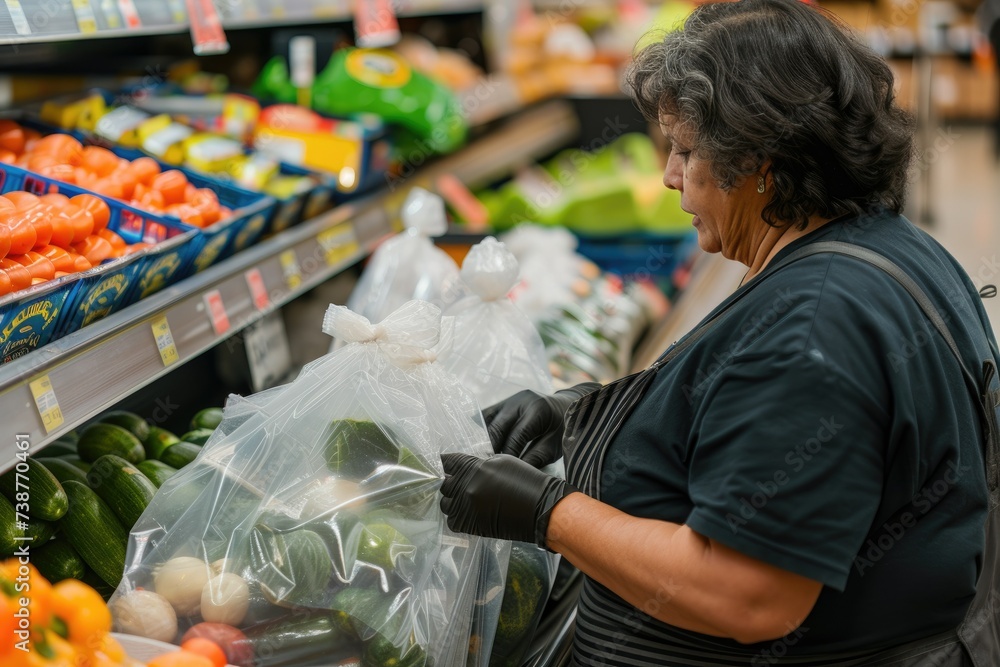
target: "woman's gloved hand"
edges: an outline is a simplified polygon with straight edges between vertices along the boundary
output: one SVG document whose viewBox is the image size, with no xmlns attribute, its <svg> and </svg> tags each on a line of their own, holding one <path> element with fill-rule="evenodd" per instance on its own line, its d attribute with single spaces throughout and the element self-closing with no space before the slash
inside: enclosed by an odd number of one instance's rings
<svg viewBox="0 0 1000 667">
<path fill-rule="evenodd" d="M 512 456 L 501 454 L 485 459 L 466 454 L 442 454 L 442 460 L 446 477 L 441 489 L 443 497 L 439 506 L 448 517 L 447 522 L 450 530 L 494 538 L 533 543 L 545 548 L 550 514 L 557 503 L 577 490 L 567 482 L 543 473 L 527 463 Z"/>
<path fill-rule="evenodd" d="M 518 457 L 538 469 L 558 460 L 563 455 L 562 446 L 566 412 L 576 400 L 601 387 L 599 383 L 583 383 L 570 388 L 559 391 L 552 395 L 545 395 L 529 390 L 521 391 L 507 399 L 485 409 L 483 413 L 494 451 Z"/>
</svg>

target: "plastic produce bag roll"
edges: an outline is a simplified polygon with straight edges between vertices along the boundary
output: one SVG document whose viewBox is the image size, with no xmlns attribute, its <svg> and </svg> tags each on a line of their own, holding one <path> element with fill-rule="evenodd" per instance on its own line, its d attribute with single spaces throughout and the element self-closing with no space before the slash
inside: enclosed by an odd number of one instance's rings
<svg viewBox="0 0 1000 667">
<path fill-rule="evenodd" d="M 124 578 L 111 603 L 117 630 L 168 641 L 180 641 L 186 631 L 226 637 L 227 658 L 234 664 L 277 667 L 336 663 L 339 659 L 360 658 L 365 665 L 433 666 L 487 665 L 496 629 L 510 543 L 451 533 L 438 505 L 443 474 L 439 454 L 458 451 L 484 457 L 492 452 L 476 399 L 436 361 L 441 311 L 431 304 L 412 300 L 377 325 L 339 305 L 328 308 L 323 331 L 346 342 L 345 346 L 307 365 L 291 384 L 227 404 L 222 423 L 197 459 L 165 483 L 131 532 Z"/>
</svg>

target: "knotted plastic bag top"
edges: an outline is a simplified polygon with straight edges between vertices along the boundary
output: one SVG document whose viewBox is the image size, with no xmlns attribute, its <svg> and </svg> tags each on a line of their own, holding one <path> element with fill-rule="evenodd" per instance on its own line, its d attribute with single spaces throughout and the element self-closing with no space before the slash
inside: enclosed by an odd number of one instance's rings
<svg viewBox="0 0 1000 667">
<path fill-rule="evenodd" d="M 509 292 L 518 283 L 519 269 L 517 260 L 504 244 L 492 237 L 488 237 L 483 241 L 471 248 L 463 263 L 460 276 L 471 292 L 484 301 L 492 301 L 506 297 Z"/>
<path fill-rule="evenodd" d="M 411 190 L 403 204 L 401 215 L 403 223 L 407 230 L 425 237 L 435 237 L 443 235 L 447 230 L 447 220 L 443 200 L 439 197 L 422 188 L 416 187 Z"/>
</svg>

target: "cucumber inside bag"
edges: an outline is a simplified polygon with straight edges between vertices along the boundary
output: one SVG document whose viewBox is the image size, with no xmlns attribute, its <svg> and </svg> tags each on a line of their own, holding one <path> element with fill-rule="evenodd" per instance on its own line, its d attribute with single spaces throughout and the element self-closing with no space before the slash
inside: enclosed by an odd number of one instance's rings
<svg viewBox="0 0 1000 667">
<path fill-rule="evenodd" d="M 441 320 L 437 306 L 411 300 L 377 325 L 341 306 L 330 306 L 323 330 L 347 344 L 305 367 L 294 382 L 247 398 L 231 397 L 221 424 L 196 461 L 166 480 L 130 535 L 124 579 L 110 602 L 118 630 L 138 634 L 170 634 L 172 618 L 158 624 L 115 612 L 134 608 L 129 596 L 156 594 L 163 598 L 176 616 L 176 642 L 187 632 L 237 633 L 239 650 L 226 651 L 230 662 L 272 666 L 309 664 L 299 644 L 324 645 L 316 660 L 327 665 L 336 657 L 360 659 L 365 665 L 450 666 L 488 666 L 500 613 L 511 543 L 451 533 L 438 506 L 443 473 L 439 455 L 447 451 L 487 456 L 493 453 L 476 399 L 435 360 Z M 300 643 L 287 621 L 308 616 L 310 623 Z"/>
</svg>

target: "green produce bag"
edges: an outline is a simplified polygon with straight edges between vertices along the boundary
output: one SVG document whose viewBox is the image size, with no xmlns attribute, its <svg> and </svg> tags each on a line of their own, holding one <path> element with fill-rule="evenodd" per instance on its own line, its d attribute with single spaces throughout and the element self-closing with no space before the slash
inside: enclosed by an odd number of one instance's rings
<svg viewBox="0 0 1000 667">
<path fill-rule="evenodd" d="M 465 141 L 467 126 L 459 101 L 449 89 L 414 70 L 397 54 L 388 50 L 347 48 L 336 51 L 326 67 L 315 79 L 312 91 L 313 109 L 334 116 L 348 116 L 361 113 L 372 113 L 409 131 L 414 137 L 405 149 L 409 158 L 420 154 L 425 160 L 429 155 L 454 151 Z"/>
<path fill-rule="evenodd" d="M 426 302 L 409 301 L 376 326 L 342 306 L 329 306 L 323 329 L 346 345 L 306 366 L 292 383 L 248 398 L 229 401 L 220 424 L 197 460 L 165 481 L 130 535 L 124 578 L 110 604 L 118 631 L 174 642 L 188 625 L 191 632 L 242 633 L 256 667 L 290 667 L 339 656 L 360 658 L 363 664 L 417 667 L 487 667 L 500 614 L 510 543 L 450 532 L 439 506 L 443 470 L 439 456 L 446 451 L 488 456 L 493 452 L 477 402 L 435 359 L 441 326 L 440 309 Z"/>
</svg>

